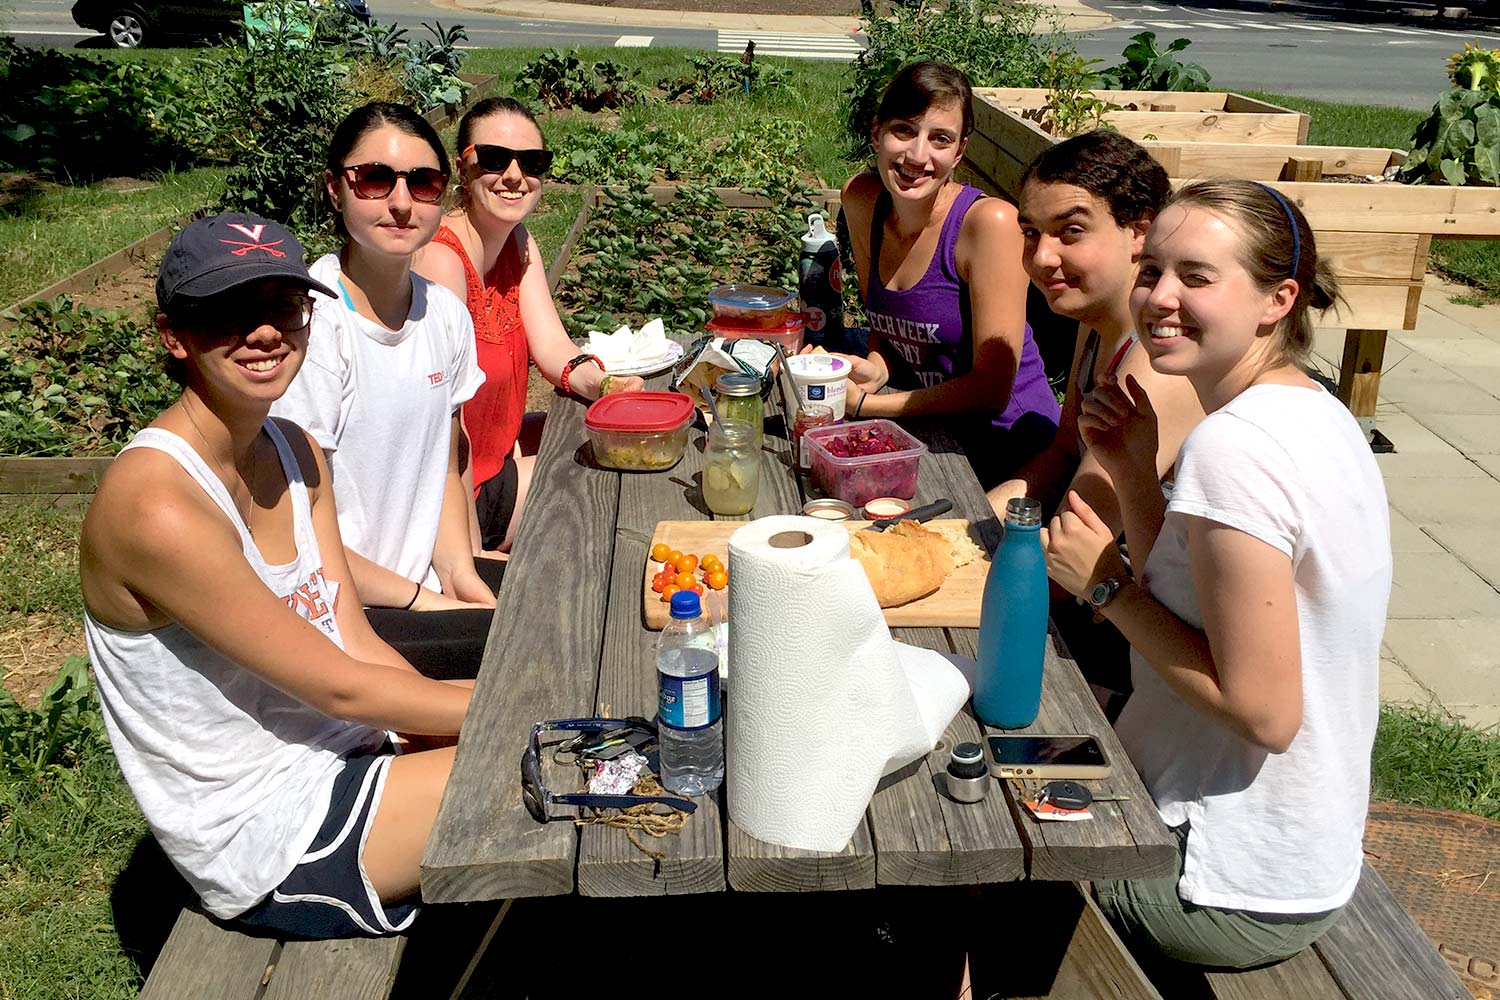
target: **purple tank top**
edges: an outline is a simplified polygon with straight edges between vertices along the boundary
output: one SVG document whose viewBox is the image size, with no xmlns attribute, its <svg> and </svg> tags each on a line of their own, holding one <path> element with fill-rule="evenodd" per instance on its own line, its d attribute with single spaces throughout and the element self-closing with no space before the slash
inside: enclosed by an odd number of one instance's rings
<svg viewBox="0 0 1500 1000">
<path fill-rule="evenodd" d="M 883 189 L 876 203 L 870 239 L 872 271 L 865 299 L 871 332 L 881 335 L 893 387 L 907 390 L 934 386 L 973 370 L 972 322 L 968 285 L 958 275 L 956 248 L 964 216 L 984 192 L 964 184 L 946 216 L 929 268 L 914 287 L 898 291 L 886 288 L 878 269 L 884 219 L 890 210 L 890 194 Z M 1028 324 L 1025 328 L 1019 368 L 1009 400 L 994 420 L 994 426 L 1007 430 L 1028 412 L 1048 418 L 1055 427 L 1061 411 L 1046 379 L 1043 363 Z"/>
</svg>

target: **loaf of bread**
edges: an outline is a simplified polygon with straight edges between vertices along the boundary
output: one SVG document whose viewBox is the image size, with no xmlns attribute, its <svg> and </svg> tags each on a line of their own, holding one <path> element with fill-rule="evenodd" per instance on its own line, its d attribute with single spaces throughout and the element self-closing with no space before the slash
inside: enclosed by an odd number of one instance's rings
<svg viewBox="0 0 1500 1000">
<path fill-rule="evenodd" d="M 952 546 L 947 538 L 912 521 L 900 521 L 883 532 L 864 530 L 854 532 L 850 537 L 851 553 L 860 563 L 870 581 L 880 607 L 887 608 L 902 605 L 929 595 L 939 589 L 953 567 Z"/>
</svg>

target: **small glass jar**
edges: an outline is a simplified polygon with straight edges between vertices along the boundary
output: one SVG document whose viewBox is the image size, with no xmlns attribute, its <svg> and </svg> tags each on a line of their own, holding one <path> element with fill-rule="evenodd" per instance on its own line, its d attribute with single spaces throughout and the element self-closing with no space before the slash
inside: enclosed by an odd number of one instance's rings
<svg viewBox="0 0 1500 1000">
<path fill-rule="evenodd" d="M 722 516 L 747 514 L 754 505 L 759 491 L 761 458 L 760 450 L 755 441 L 754 427 L 738 420 L 721 420 L 710 427 L 703 459 L 702 493 L 706 504 L 713 513 Z"/>
<path fill-rule="evenodd" d="M 794 420 L 792 446 L 797 468 L 806 471 L 811 470 L 811 456 L 802 445 L 803 435 L 810 428 L 832 425 L 835 421 L 832 407 L 826 404 L 808 403 L 798 409 Z"/>
<path fill-rule="evenodd" d="M 719 419 L 725 422 L 739 421 L 752 426 L 754 433 L 754 446 L 758 451 L 763 445 L 764 411 L 760 394 L 762 385 L 760 379 L 753 375 L 738 373 L 726 373 L 718 376 L 714 386 L 715 401 Z"/>
</svg>

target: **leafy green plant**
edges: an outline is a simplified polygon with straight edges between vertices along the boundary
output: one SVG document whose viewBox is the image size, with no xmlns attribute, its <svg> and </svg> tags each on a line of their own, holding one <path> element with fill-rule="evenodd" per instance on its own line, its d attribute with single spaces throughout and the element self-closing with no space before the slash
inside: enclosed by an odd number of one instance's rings
<svg viewBox="0 0 1500 1000">
<path fill-rule="evenodd" d="M 53 177 L 75 180 L 169 169 L 194 162 L 201 150 L 184 114 L 185 81 L 179 64 L 108 60 L 55 50 L 22 48 L 9 38 L 0 38 L 0 84 L 7 96 L 0 114 L 0 162 L 16 169 L 35 170 Z"/>
<path fill-rule="evenodd" d="M 758 185 L 776 179 L 789 180 L 798 176 L 804 157 L 805 126 L 793 121 L 775 130 L 742 126 L 712 140 L 702 141 L 677 124 L 659 122 L 646 124 L 636 122 L 615 129 L 593 125 L 564 134 L 554 147 L 557 155 L 552 174 L 556 180 L 575 183 L 621 184 L 639 180 L 647 182 L 688 180 L 718 186 Z"/>
<path fill-rule="evenodd" d="M 790 79 L 790 71 L 785 68 L 752 59 L 747 62 L 741 57 L 716 53 L 705 53 L 689 56 L 690 72 L 682 76 L 663 78 L 658 85 L 669 100 L 685 100 L 690 103 L 709 103 L 732 94 L 771 90 L 787 86 Z"/>
<path fill-rule="evenodd" d="M 1043 80 L 1049 92 L 1042 108 L 1026 110 L 1023 116 L 1035 121 L 1051 135 L 1070 136 L 1109 126 L 1106 119 L 1110 111 L 1117 110 L 1119 106 L 1095 96 L 1091 91 L 1092 65 L 1098 60 L 1086 60 L 1073 51 L 1051 53 Z"/>
<path fill-rule="evenodd" d="M 801 183 L 774 181 L 744 191 L 768 199 L 774 207 L 756 210 L 729 209 L 708 185 L 682 185 L 673 201 L 660 205 L 641 181 L 610 191 L 604 204 L 594 213 L 574 252 L 574 266 L 562 277 L 557 298 L 570 333 L 578 337 L 591 329 L 609 330 L 626 321 L 636 325 L 648 318 L 662 317 L 669 333 L 682 337 L 698 333 L 710 317 L 706 294 L 714 287 L 729 281 L 755 281 L 788 288 L 796 288 L 796 248 L 815 192 Z"/>
<path fill-rule="evenodd" d="M 162 369 L 160 347 L 148 326 L 123 315 L 76 304 L 64 295 L 51 302 L 35 302 L 21 308 L 14 325 L 0 333 L 0 454 L 43 456 L 112 454 L 135 432 L 175 399 L 178 391 Z"/>
<path fill-rule="evenodd" d="M 525 65 L 515 76 L 516 87 L 532 94 L 548 108 L 576 108 L 590 112 L 627 105 L 641 99 L 642 89 L 623 67 L 611 60 L 599 60 L 585 67 L 575 50 L 563 51 L 552 48 Z"/>
<path fill-rule="evenodd" d="M 900 6 L 891 17 L 865 17 L 861 27 L 870 40 L 869 47 L 853 61 L 853 84 L 846 93 L 845 119 L 853 158 L 861 158 L 868 150 L 871 125 L 884 89 L 902 67 L 914 61 L 933 58 L 963 70 L 975 87 L 1032 86 L 1044 75 L 1050 53 L 1070 51 L 1073 47 L 1066 37 L 1046 29 L 1038 6 L 993 0 L 954 0 L 945 6 Z"/>
<path fill-rule="evenodd" d="M 7 800 L 54 787 L 80 807 L 84 800 L 75 787 L 73 767 L 85 753 L 108 748 L 107 737 L 84 657 L 68 657 L 44 694 L 37 710 L 24 709 L 4 688 L 0 688 L 0 766 L 3 770 L 5 795 L 0 798 L 0 856 L 13 861 L 28 831 L 12 820 L 16 801 Z"/>
<path fill-rule="evenodd" d="M 453 105 L 462 101 L 469 86 L 457 76 L 466 55 L 458 45 L 469 38 L 463 26 L 457 25 L 445 29 L 440 22 L 421 24 L 433 36 L 408 43 L 404 56 L 405 81 L 406 89 L 420 107 L 431 108 L 440 105 Z"/>
<path fill-rule="evenodd" d="M 1105 89 L 1171 91 L 1208 91 L 1211 77 L 1207 69 L 1196 63 L 1178 61 L 1174 54 L 1185 50 L 1191 43 L 1187 38 L 1174 39 L 1164 50 L 1157 48 L 1155 32 L 1146 31 L 1135 34 L 1122 52 L 1123 62 L 1099 72 L 1097 86 Z"/>
<path fill-rule="evenodd" d="M 1412 137 L 1412 150 L 1397 176 L 1405 183 L 1463 185 L 1473 183 L 1500 184 L 1500 95 L 1491 90 L 1455 88 L 1441 94 L 1430 116 L 1418 126 Z"/>
</svg>

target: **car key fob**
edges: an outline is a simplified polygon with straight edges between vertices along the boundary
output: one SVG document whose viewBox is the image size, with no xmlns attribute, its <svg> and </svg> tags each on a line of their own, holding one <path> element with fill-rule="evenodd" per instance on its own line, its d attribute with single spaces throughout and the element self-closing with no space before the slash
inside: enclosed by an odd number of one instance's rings
<svg viewBox="0 0 1500 1000">
<path fill-rule="evenodd" d="M 1087 809 L 1093 800 L 1090 790 L 1076 782 L 1065 780 L 1057 780 L 1043 784 L 1038 799 L 1061 809 Z"/>
</svg>

